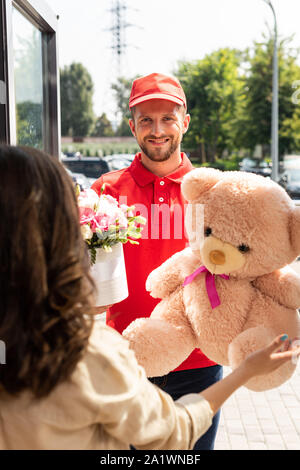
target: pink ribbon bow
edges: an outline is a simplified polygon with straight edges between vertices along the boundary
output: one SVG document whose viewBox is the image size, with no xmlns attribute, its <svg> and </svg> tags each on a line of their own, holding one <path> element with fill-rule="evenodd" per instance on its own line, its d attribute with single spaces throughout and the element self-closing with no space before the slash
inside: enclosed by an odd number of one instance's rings
<svg viewBox="0 0 300 470">
<path fill-rule="evenodd" d="M 211 273 L 210 272 L 205 266 L 200 266 L 202 267 L 197 268 L 193 273 L 185 278 L 183 285 L 184 286 L 191 283 L 195 277 L 199 274 L 203 272 L 206 272 L 206 287 L 207 293 L 211 304 L 212 310 L 221 304 L 216 288 L 215 283 L 215 275 Z M 228 280 L 230 276 L 223 274 L 218 275 L 220 276 L 224 279 Z"/>
</svg>

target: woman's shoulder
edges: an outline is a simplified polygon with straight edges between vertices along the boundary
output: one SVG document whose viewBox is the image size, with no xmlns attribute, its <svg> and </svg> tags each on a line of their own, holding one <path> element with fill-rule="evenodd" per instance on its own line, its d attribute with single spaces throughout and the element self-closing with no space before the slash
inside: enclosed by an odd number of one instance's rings
<svg viewBox="0 0 300 470">
<path fill-rule="evenodd" d="M 112 328 L 108 326 L 102 321 L 95 321 L 90 336 L 85 356 L 83 359 L 84 360 L 89 357 L 97 357 L 97 361 L 101 357 L 109 359 L 110 361 L 116 359 L 116 357 L 125 354 L 127 355 L 129 351 L 129 344 L 127 340 L 118 332 Z"/>
<path fill-rule="evenodd" d="M 128 380 L 128 386 L 134 375 L 138 377 L 143 369 L 138 366 L 134 352 L 129 348 L 129 343 L 120 333 L 108 326 L 103 321 L 95 321 L 93 327 L 85 354 L 82 359 L 78 364 L 73 376 L 73 380 L 86 380 L 94 376 L 93 383 L 101 388 L 104 380 L 112 385 L 117 386 L 116 382 L 121 383 L 123 387 Z"/>
<path fill-rule="evenodd" d="M 100 338 L 105 343 L 106 341 L 116 343 L 124 343 L 123 337 L 115 330 L 107 325 L 103 320 L 95 320 L 92 328 L 91 335 L 90 335 L 88 348 L 91 350 L 96 346 L 98 350 Z"/>
</svg>

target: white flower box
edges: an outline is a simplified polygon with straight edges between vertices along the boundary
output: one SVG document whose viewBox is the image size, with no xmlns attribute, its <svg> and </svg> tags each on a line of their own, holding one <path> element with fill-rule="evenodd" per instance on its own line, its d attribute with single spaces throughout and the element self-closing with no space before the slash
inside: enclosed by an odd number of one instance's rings
<svg viewBox="0 0 300 470">
<path fill-rule="evenodd" d="M 111 247 L 112 251 L 108 252 L 101 248 L 96 248 L 96 262 L 91 267 L 91 274 L 96 285 L 95 306 L 97 307 L 115 304 L 123 300 L 128 297 L 128 289 L 124 256 L 122 243 L 117 243 Z"/>
</svg>

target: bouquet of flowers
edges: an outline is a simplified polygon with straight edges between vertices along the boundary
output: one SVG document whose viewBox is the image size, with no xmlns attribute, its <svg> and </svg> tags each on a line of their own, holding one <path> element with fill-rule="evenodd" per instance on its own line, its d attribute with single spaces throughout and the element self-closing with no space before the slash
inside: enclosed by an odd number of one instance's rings
<svg viewBox="0 0 300 470">
<path fill-rule="evenodd" d="M 82 234 L 90 253 L 91 267 L 91 274 L 93 278 L 97 289 L 97 293 L 95 299 L 95 306 L 105 306 L 120 302 L 128 296 L 128 290 L 125 263 L 123 251 L 123 244 L 129 242 L 133 244 L 139 244 L 136 240 L 141 237 L 141 225 L 145 224 L 146 220 L 143 216 L 134 216 L 134 206 L 128 206 L 125 204 L 119 204 L 117 200 L 113 197 L 104 193 L 104 185 L 101 189 L 100 197 L 95 191 L 91 189 L 80 191 L 77 185 L 76 189 L 78 202 L 80 222 Z"/>
<path fill-rule="evenodd" d="M 120 243 L 124 244 L 128 242 L 132 244 L 139 244 L 136 240 L 141 237 L 141 225 L 146 224 L 146 219 L 141 216 L 133 216 L 134 206 L 128 206 L 124 204 L 119 205 L 118 201 L 113 197 L 104 193 L 104 185 L 101 189 L 100 197 L 93 189 L 88 189 L 80 192 L 77 187 L 77 194 L 81 229 L 83 237 L 90 251 L 91 259 L 91 265 L 95 264 L 97 248 L 102 248 L 107 252 L 111 252 L 113 245 Z"/>
</svg>

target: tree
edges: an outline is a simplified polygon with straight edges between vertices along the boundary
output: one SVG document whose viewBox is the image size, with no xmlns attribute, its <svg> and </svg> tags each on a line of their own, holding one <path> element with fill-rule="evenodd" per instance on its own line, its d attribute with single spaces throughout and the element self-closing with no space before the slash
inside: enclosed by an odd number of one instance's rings
<svg viewBox="0 0 300 470">
<path fill-rule="evenodd" d="M 112 127 L 112 125 L 106 114 L 107 113 L 102 113 L 102 115 L 97 118 L 94 129 L 92 133 L 92 136 L 103 137 L 109 137 L 114 136 L 114 131 Z"/>
<path fill-rule="evenodd" d="M 294 111 L 291 117 L 287 117 L 282 120 L 279 136 L 281 146 L 284 146 L 286 153 L 300 153 L 300 103 L 294 102 Z M 300 77 L 300 71 L 299 74 Z"/>
<path fill-rule="evenodd" d="M 40 103 L 34 103 L 30 101 L 25 101 L 17 104 L 16 109 L 17 135 L 18 145 L 24 145 L 38 148 L 43 149 L 42 117 L 43 113 L 42 104 Z"/>
<path fill-rule="evenodd" d="M 244 102 L 240 110 L 239 122 L 237 123 L 238 131 L 237 144 L 253 151 L 257 144 L 262 145 L 263 155 L 269 154 L 271 135 L 272 103 L 273 52 L 274 42 L 270 32 L 270 38 L 263 34 L 264 42 L 255 42 L 253 48 L 245 50 L 245 60 L 249 66 L 244 78 Z M 279 94 L 279 154 L 281 155 L 292 150 L 299 141 L 297 133 L 295 129 L 299 128 L 299 111 L 292 101 L 292 84 L 300 75 L 300 68 L 297 64 L 298 51 L 293 51 L 287 47 L 292 38 L 286 38 L 279 41 L 278 48 Z"/>
<path fill-rule="evenodd" d="M 124 77 L 119 77 L 116 82 L 111 85 L 112 90 L 115 92 L 115 95 L 117 107 L 117 111 L 124 117 L 130 118 L 130 111 L 128 105 L 131 91 L 132 83 L 135 78 L 131 79 L 128 79 Z"/>
<path fill-rule="evenodd" d="M 60 75 L 61 105 L 62 135 L 81 136 L 85 136 L 89 135 L 94 125 L 95 118 L 93 110 L 93 92 L 94 88 L 91 76 L 85 67 L 79 63 L 73 63 L 69 66 L 65 66 L 63 70 L 61 70 Z"/>
<path fill-rule="evenodd" d="M 129 79 L 123 77 L 119 77 L 116 83 L 113 83 L 111 87 L 114 90 L 116 99 L 117 107 L 117 111 L 120 117 L 120 122 L 116 131 L 116 135 L 121 136 L 132 136 L 131 131 L 129 125 L 129 120 L 131 116 L 129 105 L 129 101 L 131 90 L 132 84 L 136 77 Z"/>
<path fill-rule="evenodd" d="M 118 126 L 116 132 L 116 136 L 125 137 L 132 136 L 132 133 L 129 124 L 129 118 L 128 118 L 125 116 L 123 116 L 121 121 Z"/>
<path fill-rule="evenodd" d="M 195 62 L 181 62 L 178 69 L 175 73 L 183 86 L 187 97 L 188 110 L 191 115 L 191 122 L 189 130 L 184 139 L 184 148 L 192 150 L 201 162 L 214 162 L 217 156 L 221 156 L 224 150 L 232 147 L 233 137 L 233 117 L 236 112 L 242 86 L 241 78 L 239 74 L 240 52 L 226 48 L 218 50 Z"/>
</svg>

